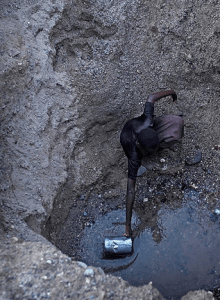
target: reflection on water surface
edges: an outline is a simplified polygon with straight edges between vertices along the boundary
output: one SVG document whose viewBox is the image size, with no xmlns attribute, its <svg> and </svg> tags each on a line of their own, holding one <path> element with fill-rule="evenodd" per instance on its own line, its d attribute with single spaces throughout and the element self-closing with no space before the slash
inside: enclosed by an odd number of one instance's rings
<svg viewBox="0 0 220 300">
<path fill-rule="evenodd" d="M 111 212 L 108 214 L 98 218 L 92 227 L 86 228 L 84 236 L 81 242 L 82 256 L 82 260 L 88 264 L 102 267 L 105 271 L 110 272 L 125 279 L 132 285 L 138 286 L 146 284 L 152 281 L 154 286 L 167 298 L 177 299 L 191 290 L 203 289 L 208 290 L 219 285 L 220 273 L 220 217 L 217 213 L 212 212 L 200 201 L 198 192 L 189 190 L 185 195 L 185 201 L 180 208 L 173 209 L 163 204 L 158 212 L 157 227 L 157 232 L 152 234 L 151 230 L 148 228 L 138 234 L 134 240 L 134 253 L 130 256 L 120 259 L 108 260 L 103 258 L 103 242 L 105 236 L 115 236 L 122 235 L 124 228 L 123 223 L 125 216 L 125 211 L 120 210 Z M 135 228 L 141 222 L 135 213 L 132 220 Z"/>
</svg>

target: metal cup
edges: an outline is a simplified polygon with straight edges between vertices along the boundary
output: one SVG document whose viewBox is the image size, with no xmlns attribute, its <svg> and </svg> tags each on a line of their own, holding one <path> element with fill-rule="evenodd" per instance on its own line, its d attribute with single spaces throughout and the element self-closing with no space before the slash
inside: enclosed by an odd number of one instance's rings
<svg viewBox="0 0 220 300">
<path fill-rule="evenodd" d="M 128 254 L 132 253 L 133 249 L 132 244 L 132 240 L 131 238 L 123 237 L 106 237 L 105 240 L 104 246 L 106 255 L 119 255 Z"/>
</svg>

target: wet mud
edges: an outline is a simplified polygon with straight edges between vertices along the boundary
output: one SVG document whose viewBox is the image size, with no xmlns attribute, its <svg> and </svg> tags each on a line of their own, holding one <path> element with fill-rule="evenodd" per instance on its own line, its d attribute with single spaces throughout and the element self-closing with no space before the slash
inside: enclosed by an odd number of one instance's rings
<svg viewBox="0 0 220 300">
<path fill-rule="evenodd" d="M 192 289 L 201 289 L 210 290 L 219 283 L 220 268 L 219 261 L 218 251 L 220 244 L 218 237 L 220 228 L 219 216 L 202 207 L 195 201 L 191 200 L 190 202 L 184 202 L 181 208 L 174 209 L 168 208 L 164 205 L 158 212 L 158 233 L 161 237 L 161 242 L 155 241 L 151 231 L 147 228 L 134 239 L 134 252 L 138 253 L 138 257 L 132 266 L 122 271 L 116 271 L 115 275 L 120 276 L 126 280 L 132 285 L 139 286 L 145 284 L 151 280 L 156 287 L 160 290 L 165 297 L 174 299 L 178 299 Z"/>
<path fill-rule="evenodd" d="M 141 286 L 152 281 L 154 286 L 168 299 L 179 299 L 189 291 L 199 289 L 203 289 L 207 291 L 213 291 L 217 299 L 220 286 L 220 264 L 219 255 L 220 239 L 218 239 L 220 232 L 220 200 L 218 168 L 214 169 L 202 163 L 188 164 L 194 160 L 192 156 L 184 165 L 180 162 L 169 161 L 165 152 L 156 156 L 156 160 L 160 165 L 160 169 L 149 171 L 137 179 L 136 197 L 132 219 L 133 241 L 133 254 L 117 257 L 105 257 L 104 242 L 106 236 L 122 236 L 124 231 L 125 217 L 125 193 L 120 195 L 116 194 L 105 198 L 95 191 L 83 200 L 77 201 L 70 211 L 68 216 L 63 226 L 57 234 L 55 242 L 56 246 L 74 259 L 82 261 L 89 265 L 100 267 L 106 272 L 121 277 L 134 286 Z M 218 154 L 216 150 L 214 158 L 218 161 Z"/>
<path fill-rule="evenodd" d="M 217 207 L 214 212 L 209 210 L 206 204 L 206 199 L 200 197 L 200 191 L 191 190 L 187 189 L 184 194 L 184 198 L 180 208 L 173 208 L 162 204 L 157 214 L 157 222 L 158 228 L 155 235 L 149 227 L 142 231 L 138 231 L 141 221 L 135 212 L 132 222 L 136 235 L 133 239 L 133 254 L 125 257 L 113 259 L 106 259 L 104 254 L 103 243 L 106 235 L 110 235 L 114 236 L 123 234 L 124 224 L 119 220 L 124 220 L 125 214 L 125 210 L 119 210 L 110 212 L 104 216 L 100 216 L 92 226 L 85 229 L 84 234 L 80 242 L 81 254 L 81 259 L 89 265 L 101 266 L 105 271 L 121 277 L 129 282 L 132 286 L 140 286 L 152 281 L 155 287 L 168 299 L 179 299 L 190 290 L 197 289 L 213 290 L 219 284 L 220 272 L 220 263 L 218 254 L 220 246 L 220 239 L 218 239 L 220 232 L 220 216 Z"/>
</svg>

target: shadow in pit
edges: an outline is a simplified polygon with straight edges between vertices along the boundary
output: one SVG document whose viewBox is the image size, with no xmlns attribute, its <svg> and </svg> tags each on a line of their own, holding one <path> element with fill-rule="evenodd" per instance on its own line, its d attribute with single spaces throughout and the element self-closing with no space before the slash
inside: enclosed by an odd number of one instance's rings
<svg viewBox="0 0 220 300">
<path fill-rule="evenodd" d="M 107 257 L 103 258 L 104 262 L 104 265 L 102 266 L 103 270 L 107 273 L 112 273 L 128 269 L 136 260 L 138 257 L 138 253 L 134 253 L 131 255 L 121 256 L 115 257 L 115 256 L 111 258 L 112 257 Z"/>
</svg>

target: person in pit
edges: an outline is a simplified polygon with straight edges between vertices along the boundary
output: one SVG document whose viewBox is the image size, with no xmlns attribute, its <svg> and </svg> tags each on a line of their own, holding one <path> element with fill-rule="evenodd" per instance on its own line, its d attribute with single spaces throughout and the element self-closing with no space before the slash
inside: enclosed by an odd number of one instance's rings
<svg viewBox="0 0 220 300">
<path fill-rule="evenodd" d="M 167 90 L 161 91 L 149 95 L 145 104 L 144 111 L 142 115 L 136 118 L 134 118 L 126 122 L 120 136 L 120 142 L 128 161 L 128 174 L 126 200 L 126 220 L 124 237 L 130 237 L 132 233 L 131 228 L 132 206 L 133 207 L 135 196 L 135 187 L 138 171 L 141 166 L 141 162 L 144 156 L 154 153 L 160 149 L 169 148 L 181 139 L 184 135 L 184 122 L 181 116 L 171 115 L 165 115 L 157 117 L 154 116 L 154 103 L 160 99 L 169 96 L 171 96 L 174 102 L 177 100 L 177 95 L 174 90 Z"/>
</svg>

